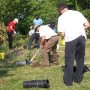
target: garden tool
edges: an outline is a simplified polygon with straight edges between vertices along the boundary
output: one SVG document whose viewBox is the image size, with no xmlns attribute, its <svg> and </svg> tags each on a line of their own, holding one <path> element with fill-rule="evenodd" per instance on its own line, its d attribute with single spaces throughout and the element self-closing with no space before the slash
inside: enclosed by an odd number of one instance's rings
<svg viewBox="0 0 90 90">
<path fill-rule="evenodd" d="M 31 59 L 32 60 L 26 60 L 26 62 L 27 64 L 32 65 L 34 59 L 41 49 L 43 47 L 40 47 Z"/>
<path fill-rule="evenodd" d="M 27 59 L 23 61 L 15 61 L 14 64 L 22 66 L 20 65 L 32 65 L 34 59 L 39 52 L 42 47 L 40 47 L 31 59 L 32 60 L 27 60 Z"/>
</svg>

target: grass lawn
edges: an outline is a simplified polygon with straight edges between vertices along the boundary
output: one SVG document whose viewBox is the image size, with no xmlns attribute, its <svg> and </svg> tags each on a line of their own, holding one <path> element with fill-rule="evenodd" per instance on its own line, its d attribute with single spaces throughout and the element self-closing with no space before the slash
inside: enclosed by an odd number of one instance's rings
<svg viewBox="0 0 90 90">
<path fill-rule="evenodd" d="M 63 82 L 63 71 L 62 67 L 64 64 L 64 47 L 60 47 L 59 51 L 58 49 L 59 61 L 59 65 L 54 65 L 52 64 L 48 67 L 43 67 L 38 65 L 34 66 L 26 65 L 22 66 L 18 66 L 13 63 L 16 61 L 21 60 L 25 60 L 26 58 L 30 58 L 29 59 L 34 55 L 37 50 L 38 49 L 32 49 L 32 51 L 27 51 L 26 49 L 22 49 L 13 51 L 14 52 L 9 51 L 5 53 L 6 55 L 6 56 L 5 60 L 0 60 L 0 90 L 90 90 L 90 72 L 86 72 L 84 75 L 84 77 L 82 83 L 80 84 L 73 83 L 73 85 L 71 86 L 65 86 Z M 50 84 L 50 88 L 46 89 L 42 88 L 23 88 L 23 83 L 24 81 L 35 80 L 45 80 L 48 79 Z M 89 38 L 86 42 L 86 51 L 85 64 L 90 68 L 90 40 Z M 41 62 L 43 60 L 41 52 L 41 50 L 34 60 L 38 62 Z"/>
</svg>

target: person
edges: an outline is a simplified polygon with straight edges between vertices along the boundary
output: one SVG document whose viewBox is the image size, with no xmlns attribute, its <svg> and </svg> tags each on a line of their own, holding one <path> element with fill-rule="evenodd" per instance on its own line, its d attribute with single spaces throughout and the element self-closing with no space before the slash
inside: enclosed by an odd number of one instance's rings
<svg viewBox="0 0 90 90">
<path fill-rule="evenodd" d="M 38 32 L 35 32 L 34 27 L 36 25 L 32 24 L 31 28 L 30 26 L 31 30 L 29 32 L 29 37 L 30 35 L 29 41 L 27 47 L 27 49 L 30 49 L 33 42 L 35 39 L 35 44 L 38 44 L 34 47 L 39 48 L 40 48 L 40 45 L 39 34 Z"/>
<path fill-rule="evenodd" d="M 35 32 L 34 28 L 34 24 L 33 23 L 30 27 L 29 36 L 30 36 Z"/>
<path fill-rule="evenodd" d="M 50 65 L 49 58 L 49 54 L 51 51 L 52 49 L 53 59 L 54 59 L 53 62 L 54 64 L 58 64 L 58 60 L 56 48 L 57 48 L 58 39 L 58 35 L 49 27 L 46 25 L 38 25 L 40 26 L 36 26 L 35 31 L 38 31 L 40 35 L 40 42 L 43 47 L 44 45 L 43 52 L 43 59 L 44 59 L 42 63 L 43 66 L 49 66 Z"/>
<path fill-rule="evenodd" d="M 43 24 L 43 20 L 38 16 L 40 15 L 36 15 L 35 19 L 33 21 L 34 26 L 35 25 L 39 25 Z"/>
<path fill-rule="evenodd" d="M 16 18 L 8 24 L 7 31 L 8 39 L 9 45 L 9 49 L 10 49 L 14 48 L 12 47 L 13 39 L 13 34 L 16 34 L 16 26 L 14 26 L 18 23 L 18 19 Z"/>
<path fill-rule="evenodd" d="M 49 26 L 50 26 L 50 29 L 51 27 L 53 31 L 56 32 L 55 23 L 56 22 L 52 21 Z"/>
<path fill-rule="evenodd" d="M 73 84 L 73 81 L 77 83 L 81 83 L 81 82 L 83 78 L 83 70 L 84 64 L 85 48 L 86 35 L 85 30 L 90 27 L 89 23 L 85 17 L 84 18 L 83 14 L 78 11 L 73 10 L 69 10 L 67 5 L 65 4 L 59 4 L 58 8 L 59 12 L 60 14 L 61 12 L 61 16 L 59 16 L 58 21 L 58 33 L 59 31 L 63 39 L 65 36 L 65 67 L 63 79 L 65 85 L 70 86 Z M 76 73 L 73 72 L 74 59 L 75 61 L 76 59 Z"/>
</svg>

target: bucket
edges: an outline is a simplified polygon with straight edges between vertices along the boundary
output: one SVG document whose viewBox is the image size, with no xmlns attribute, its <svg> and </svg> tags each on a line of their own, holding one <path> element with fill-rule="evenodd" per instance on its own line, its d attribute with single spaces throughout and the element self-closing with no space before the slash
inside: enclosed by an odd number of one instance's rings
<svg viewBox="0 0 90 90">
<path fill-rule="evenodd" d="M 61 45 L 65 45 L 65 40 L 63 39 L 61 39 Z"/>
<path fill-rule="evenodd" d="M 19 66 L 22 65 L 31 65 L 32 63 L 32 62 L 26 59 L 27 60 L 22 60 L 16 61 L 13 63 Z"/>
<path fill-rule="evenodd" d="M 49 88 L 50 87 L 49 82 L 48 80 L 32 80 L 30 81 L 24 81 L 23 83 L 23 87 L 26 88 Z"/>
<path fill-rule="evenodd" d="M 1 59 L 5 59 L 5 53 L 1 52 L 0 55 Z"/>
<path fill-rule="evenodd" d="M 19 61 L 15 61 L 14 64 L 19 66 L 26 65 L 26 61 L 21 61 L 23 60 Z"/>
</svg>

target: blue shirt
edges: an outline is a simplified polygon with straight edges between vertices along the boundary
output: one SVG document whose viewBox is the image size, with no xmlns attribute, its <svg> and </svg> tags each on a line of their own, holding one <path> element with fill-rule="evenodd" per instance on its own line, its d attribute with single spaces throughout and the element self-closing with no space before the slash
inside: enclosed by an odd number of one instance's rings
<svg viewBox="0 0 90 90">
<path fill-rule="evenodd" d="M 39 20 L 35 19 L 34 18 L 33 23 L 36 25 L 41 25 L 43 22 L 41 18 L 37 19 Z"/>
</svg>

